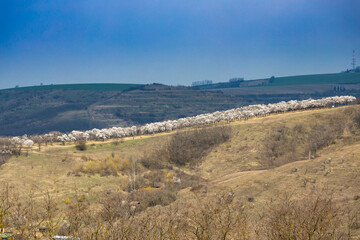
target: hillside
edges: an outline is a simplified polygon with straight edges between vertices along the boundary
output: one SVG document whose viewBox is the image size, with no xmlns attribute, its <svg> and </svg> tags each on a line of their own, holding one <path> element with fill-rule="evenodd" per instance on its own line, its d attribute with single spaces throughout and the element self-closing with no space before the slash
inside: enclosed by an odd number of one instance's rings
<svg viewBox="0 0 360 240">
<path fill-rule="evenodd" d="M 360 84 L 360 72 L 346 72 L 344 73 L 321 74 L 305 75 L 294 76 L 278 77 L 273 77 L 266 79 L 249 80 L 245 81 L 233 82 L 223 82 L 200 86 L 197 88 L 206 89 L 234 88 L 241 87 L 270 87 L 275 86 L 310 85 L 335 84 L 339 85 Z"/>
<path fill-rule="evenodd" d="M 350 72 L 346 73 L 323 74 L 309 75 L 296 76 L 282 77 L 276 77 L 271 83 L 271 81 L 266 85 L 270 86 L 293 85 L 317 84 L 356 84 L 360 83 L 360 73 L 358 72 Z"/>
<path fill-rule="evenodd" d="M 282 101 L 288 101 L 294 99 L 301 100 L 309 98 L 318 98 L 337 95 L 347 95 L 360 96 L 360 84 L 329 84 L 319 84 L 314 80 L 314 84 L 298 85 L 288 85 L 261 87 L 244 87 L 217 89 L 202 89 L 168 86 L 159 84 L 143 85 L 119 84 L 83 84 L 38 86 L 0 90 L 0 136 L 13 136 L 27 134 L 41 134 L 52 131 L 69 132 L 73 130 L 81 130 L 119 126 L 123 127 L 190 116 L 229 109 L 259 103 L 272 103 Z M 326 79 L 323 75 L 320 79 Z M 307 79 L 307 83 L 312 82 Z"/>
<path fill-rule="evenodd" d="M 153 226 L 154 230 L 140 227 L 154 217 L 153 222 L 162 223 L 161 228 L 169 234 L 168 227 L 165 223 L 167 214 L 182 215 L 194 218 L 194 224 L 201 219 L 183 211 L 195 206 L 202 211 L 211 211 L 213 200 L 223 193 L 231 195 L 238 202 L 242 204 L 247 214 L 247 239 L 258 239 L 255 234 L 258 230 L 261 239 L 277 239 L 264 236 L 269 229 L 264 229 L 256 223 L 270 228 L 267 222 L 269 211 L 279 203 L 289 194 L 296 200 L 306 199 L 306 196 L 319 194 L 324 198 L 332 196 L 332 200 L 337 207 L 343 223 L 351 217 L 352 221 L 349 226 L 353 239 L 360 236 L 360 164 L 359 105 L 335 108 L 300 111 L 255 118 L 210 126 L 205 131 L 192 128 L 174 132 L 126 138 L 122 140 L 110 140 L 102 142 L 88 142 L 86 151 L 77 150 L 73 144 L 41 146 L 40 152 L 35 146 L 25 154 L 12 158 L 5 164 L 0 167 L 1 187 L 7 184 L 23 198 L 31 191 L 35 201 L 40 201 L 49 192 L 59 209 L 68 209 L 76 200 L 75 196 L 80 196 L 89 206 L 93 215 L 98 210 L 103 214 L 104 199 L 114 199 L 109 208 L 115 207 L 120 208 L 123 200 L 141 202 L 132 221 L 141 221 L 134 225 L 120 225 L 131 231 L 136 231 L 140 234 L 152 234 L 156 236 L 159 225 Z M 203 151 L 196 162 L 179 165 L 173 162 L 167 162 L 167 151 L 162 151 L 173 140 L 178 149 L 187 146 L 182 143 L 192 137 L 191 132 L 198 131 L 194 139 L 211 139 L 211 133 L 218 128 L 223 132 L 231 130 L 231 134 L 221 142 L 215 143 Z M 76 234 L 86 229 L 82 222 Z M 176 142 L 181 136 L 185 137 L 185 141 Z M 338 229 L 347 228 L 344 224 L 340 224 Z M 233 205 L 229 205 L 234 212 L 238 212 Z M 190 225 L 183 228 L 193 230 Z M 230 228 L 229 235 L 235 234 Z M 164 239 L 170 239 L 169 235 L 165 235 Z M 197 239 L 192 234 L 189 239 Z M 351 239 L 344 236 L 339 239 Z M 105 225 L 109 220 L 103 220 Z"/>
<path fill-rule="evenodd" d="M 145 85 L 141 84 L 122 84 L 102 83 L 96 83 L 92 84 L 62 84 L 33 86 L 23 87 L 18 87 L 7 89 L 0 90 L 1 91 L 9 91 L 16 90 L 20 91 L 27 90 L 39 90 L 37 91 L 46 90 L 89 90 L 110 91 L 128 91 L 133 89 L 140 88 Z"/>
<path fill-rule="evenodd" d="M 47 90 L 31 89 L 4 90 L 0 92 L 0 135 L 10 135 L 35 134 L 57 131 L 67 132 L 75 129 L 80 130 L 118 126 L 127 126 L 143 124 L 149 122 L 161 121 L 165 119 L 176 119 L 180 117 L 195 115 L 206 112 L 212 112 L 249 104 L 253 100 L 242 97 L 235 97 L 226 95 L 221 92 L 204 92 L 182 87 L 174 87 L 154 84 L 127 91 L 79 90 L 61 89 L 51 89 Z"/>
</svg>

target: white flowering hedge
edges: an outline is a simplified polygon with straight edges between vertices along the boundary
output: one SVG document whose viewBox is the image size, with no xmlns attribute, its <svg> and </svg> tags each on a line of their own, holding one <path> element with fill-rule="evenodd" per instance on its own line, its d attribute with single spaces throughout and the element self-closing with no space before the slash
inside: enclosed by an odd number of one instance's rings
<svg viewBox="0 0 360 240">
<path fill-rule="evenodd" d="M 75 130 L 67 134 L 53 133 L 45 134 L 37 137 L 49 142 L 75 142 L 81 140 L 100 140 L 120 138 L 140 135 L 151 134 L 170 131 L 193 126 L 211 124 L 226 121 L 231 121 L 250 118 L 256 116 L 264 116 L 273 113 L 280 113 L 315 108 L 321 108 L 334 106 L 345 105 L 356 101 L 356 98 L 352 96 L 335 96 L 315 100 L 313 99 L 301 100 L 303 101 L 292 100 L 287 102 L 283 101 L 278 103 L 263 105 L 265 104 L 258 104 L 222 111 L 218 111 L 206 114 L 201 114 L 196 116 L 146 124 L 142 126 L 122 127 L 116 127 L 101 129 L 94 129 L 86 131 L 77 131 Z M 22 137 L 13 137 L 11 140 L 14 144 L 26 146 L 30 147 L 35 143 L 25 135 Z"/>
<path fill-rule="evenodd" d="M 1 149 L 0 151 L 0 155 L 12 155 L 12 151 L 9 149 Z"/>
</svg>

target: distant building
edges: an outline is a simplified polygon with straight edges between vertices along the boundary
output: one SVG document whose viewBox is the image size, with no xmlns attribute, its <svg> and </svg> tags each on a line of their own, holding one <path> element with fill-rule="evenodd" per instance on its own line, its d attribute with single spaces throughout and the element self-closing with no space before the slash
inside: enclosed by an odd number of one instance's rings
<svg viewBox="0 0 360 240">
<path fill-rule="evenodd" d="M 194 87 L 195 86 L 210 85 L 212 84 L 212 80 L 204 80 L 202 81 L 198 81 L 192 82 L 192 86 Z"/>
</svg>

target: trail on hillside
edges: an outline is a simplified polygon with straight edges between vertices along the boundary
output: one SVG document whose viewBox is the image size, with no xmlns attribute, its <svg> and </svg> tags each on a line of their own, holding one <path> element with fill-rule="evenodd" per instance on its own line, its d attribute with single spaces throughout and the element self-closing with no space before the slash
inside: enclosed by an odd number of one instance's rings
<svg viewBox="0 0 360 240">
<path fill-rule="evenodd" d="M 228 182 L 233 181 L 237 179 L 245 176 L 254 175 L 260 174 L 268 170 L 253 170 L 251 171 L 241 171 L 229 174 L 226 175 L 219 178 L 214 179 L 209 182 L 209 184 L 214 185 L 218 185 L 223 184 Z"/>
</svg>

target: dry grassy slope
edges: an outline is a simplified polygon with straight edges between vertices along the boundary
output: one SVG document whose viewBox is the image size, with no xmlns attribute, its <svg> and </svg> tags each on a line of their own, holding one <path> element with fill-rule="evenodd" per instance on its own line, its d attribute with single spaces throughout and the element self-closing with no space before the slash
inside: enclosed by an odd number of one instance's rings
<svg viewBox="0 0 360 240">
<path fill-rule="evenodd" d="M 259 170 L 261 166 L 258 161 L 258 152 L 262 141 L 268 129 L 282 123 L 291 126 L 300 122 L 304 124 L 329 117 L 329 114 L 345 110 L 346 108 L 329 109 L 298 112 L 268 116 L 268 117 L 236 122 L 232 123 L 235 136 L 228 142 L 220 146 L 209 154 L 201 166 L 199 172 L 202 176 L 206 176 L 211 180 L 195 193 L 205 196 L 212 196 L 220 192 L 233 192 L 238 200 L 248 203 L 251 218 L 257 216 L 271 202 L 280 198 L 285 194 L 291 194 L 296 198 L 313 193 L 332 194 L 336 202 L 344 209 L 360 212 L 360 200 L 355 198 L 360 195 L 360 143 L 358 135 L 350 137 L 346 132 L 342 138 L 337 140 L 334 144 L 321 150 L 317 158 L 309 160 L 301 160 L 289 163 L 276 168 Z M 179 193 L 178 201 L 190 198 L 194 193 L 187 188 Z M 355 234 L 360 236 L 360 229 L 357 229 Z M 255 201 L 249 202 L 249 197 Z"/>
<path fill-rule="evenodd" d="M 254 197 L 257 202 L 261 202 L 266 199 L 275 198 L 282 192 L 288 192 L 296 194 L 302 194 L 315 189 L 320 190 L 326 190 L 333 191 L 337 200 L 341 201 L 352 202 L 353 197 L 360 194 L 360 143 L 349 146 L 345 146 L 334 152 L 329 152 L 315 159 L 309 160 L 303 160 L 290 163 L 274 169 L 255 171 L 240 172 L 231 174 L 213 180 L 208 183 L 210 192 L 223 188 L 231 189 L 239 196 L 245 198 L 250 197 Z M 325 169 L 322 168 L 322 162 L 328 162 L 329 157 L 332 159 L 331 163 L 327 163 Z M 299 168 L 296 173 L 291 170 L 295 168 Z M 305 180 L 307 180 L 307 184 L 304 184 Z M 357 203 L 360 207 L 360 202 Z"/>
<path fill-rule="evenodd" d="M 211 179 L 220 177 L 224 175 L 241 171 L 258 170 L 264 168 L 260 161 L 262 157 L 260 153 L 262 145 L 266 135 L 270 129 L 283 125 L 291 128 L 295 125 L 300 123 L 305 126 L 309 126 L 316 121 L 320 121 L 327 118 L 333 113 L 337 113 L 346 109 L 346 107 L 342 108 L 300 111 L 282 114 L 276 114 L 265 117 L 254 118 L 246 121 L 244 120 L 231 123 L 233 135 L 230 140 L 214 149 L 204 160 L 198 172 L 203 177 Z M 343 145 L 342 141 L 338 141 L 336 146 Z"/>
<path fill-rule="evenodd" d="M 360 143 L 358 143 L 338 148 L 328 149 L 323 152 L 320 157 L 312 160 L 303 160 L 290 163 L 274 169 L 254 171 L 238 172 L 230 174 L 214 179 L 196 193 L 208 197 L 213 196 L 220 192 L 233 192 L 236 198 L 242 202 L 246 203 L 249 213 L 249 217 L 255 221 L 260 218 L 259 217 L 265 208 L 266 210 L 270 203 L 284 197 L 289 194 L 296 198 L 302 198 L 306 195 L 313 194 L 321 194 L 332 195 L 337 205 L 346 214 L 360 214 L 360 199 L 354 198 L 360 195 Z M 179 193 L 178 201 L 186 201 L 186 199 L 193 197 L 194 193 L 186 189 Z M 353 229 L 354 236 L 360 237 L 360 229 Z M 325 169 L 322 168 L 322 162 L 328 162 L 329 157 L 332 159 L 331 163 L 327 163 Z M 291 171 L 295 168 L 299 168 L 297 172 Z M 208 191 L 204 195 L 204 189 Z M 250 197 L 254 200 L 249 202 Z"/>
<path fill-rule="evenodd" d="M 207 179 L 208 190 L 209 194 L 226 189 L 234 191 L 236 195 L 246 200 L 250 196 L 256 200 L 253 204 L 255 209 L 263 205 L 263 203 L 277 197 L 279 192 L 289 191 L 298 194 L 303 194 L 315 189 L 321 189 L 327 187 L 335 192 L 338 200 L 350 205 L 360 204 L 360 200 L 352 200 L 355 195 L 360 195 L 360 141 L 348 143 L 344 139 L 320 152 L 320 157 L 313 160 L 304 160 L 291 163 L 274 169 L 258 171 L 262 167 L 259 161 L 259 150 L 268 128 L 284 123 L 289 126 L 300 122 L 304 123 L 327 117 L 332 113 L 338 111 L 343 111 L 345 108 L 313 110 L 274 115 L 231 123 L 233 130 L 233 136 L 229 141 L 213 149 L 204 159 L 203 163 L 196 169 L 183 169 L 192 174 L 198 174 Z M 58 145 L 45 147 L 39 152 L 34 149 L 29 155 L 11 159 L 8 163 L 0 167 L 0 182 L 8 182 L 18 191 L 24 194 L 32 191 L 39 197 L 46 191 L 50 191 L 61 201 L 73 193 L 75 188 L 85 192 L 90 200 L 100 195 L 105 191 L 120 191 L 126 187 L 127 176 L 111 176 L 105 177 L 68 174 L 84 164 L 87 159 L 104 159 L 107 154 L 113 153 L 125 158 L 139 159 L 143 154 L 148 153 L 165 142 L 169 134 L 152 135 L 125 139 L 123 143 L 114 144 L 114 141 L 88 143 L 92 145 L 89 150 L 82 152 L 75 150 L 74 145 L 62 146 Z M 331 163 L 326 165 L 326 169 L 321 171 L 321 163 L 330 157 L 333 159 Z M 179 199 L 190 194 L 189 190 L 183 190 L 179 195 Z M 298 167 L 298 172 L 292 173 L 291 168 Z M 324 177 L 325 171 L 331 171 L 328 175 Z M 304 184 L 306 178 L 308 181 L 305 187 Z M 340 159 L 344 156 L 344 162 Z"/>
</svg>

